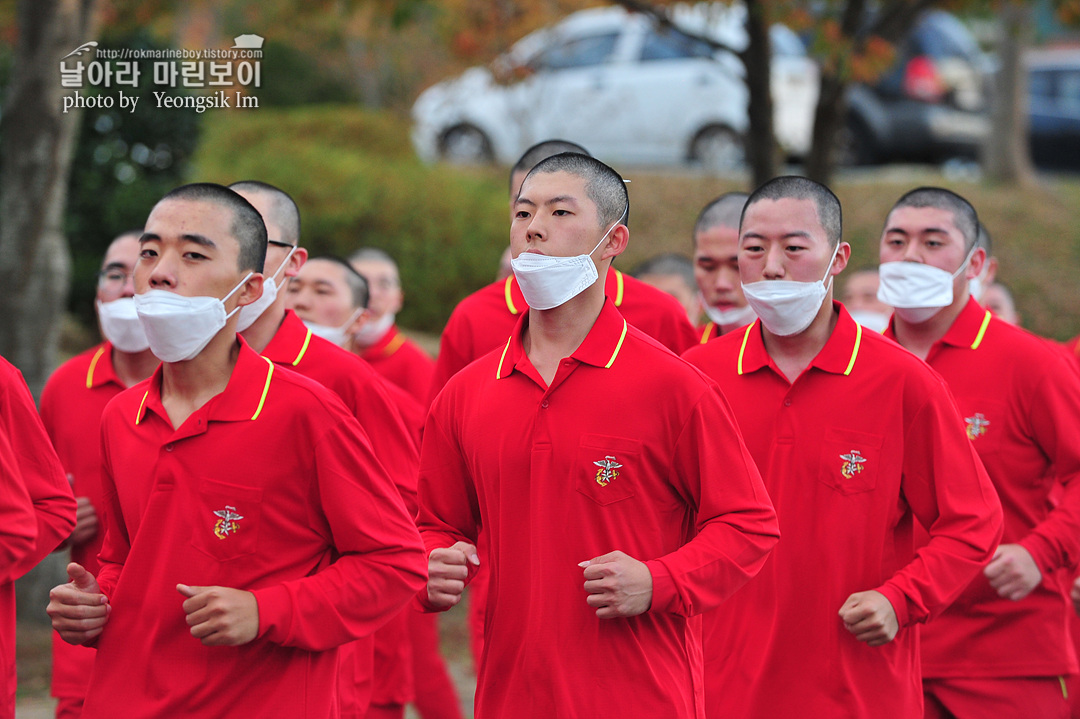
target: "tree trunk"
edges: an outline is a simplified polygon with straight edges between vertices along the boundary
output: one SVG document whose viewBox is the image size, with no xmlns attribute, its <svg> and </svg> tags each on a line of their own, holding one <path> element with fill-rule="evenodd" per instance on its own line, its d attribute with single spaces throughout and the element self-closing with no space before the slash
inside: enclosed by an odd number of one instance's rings
<svg viewBox="0 0 1080 719">
<path fill-rule="evenodd" d="M 1030 8 L 1006 1 L 1002 6 L 999 24 L 999 40 L 998 54 L 1001 65 L 994 79 L 991 100 L 991 131 L 982 151 L 983 168 L 988 179 L 998 182 L 1023 185 L 1033 183 L 1035 178 L 1028 142 L 1028 114 L 1027 78 L 1023 60 L 1023 51 L 1030 41 L 1032 28 Z"/>
<path fill-rule="evenodd" d="M 18 34 L 11 84 L 0 122 L 0 288 L 0 353 L 20 369 L 36 397 L 54 366 L 61 319 L 67 298 L 71 262 L 63 228 L 69 169 L 79 118 L 78 112 L 62 113 L 62 99 L 65 94 L 59 71 L 61 58 L 91 38 L 94 0 L 20 0 L 17 11 Z"/>
<path fill-rule="evenodd" d="M 758 187 L 777 175 L 777 153 L 774 126 L 773 101 L 771 91 L 771 53 L 768 24 L 765 5 L 757 0 L 746 0 L 746 26 L 748 45 L 740 56 L 745 67 L 749 97 L 748 108 L 748 132 L 745 141 L 746 154 L 752 175 L 752 188 Z"/>
<path fill-rule="evenodd" d="M 835 149 L 837 134 L 845 121 L 847 83 L 834 75 L 822 74 L 819 99 L 816 106 L 811 147 L 807 159 L 805 168 L 807 177 L 825 185 L 829 185 L 835 166 Z"/>
</svg>

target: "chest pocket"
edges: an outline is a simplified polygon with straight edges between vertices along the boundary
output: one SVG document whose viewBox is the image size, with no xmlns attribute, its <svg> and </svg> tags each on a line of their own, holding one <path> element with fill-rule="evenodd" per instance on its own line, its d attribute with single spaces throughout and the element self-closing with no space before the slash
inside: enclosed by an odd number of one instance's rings
<svg viewBox="0 0 1080 719">
<path fill-rule="evenodd" d="M 191 528 L 193 546 L 217 561 L 228 561 L 253 554 L 258 548 L 263 492 L 261 488 L 243 487 L 201 477 L 198 483 Z"/>
<path fill-rule="evenodd" d="M 585 434 L 581 438 L 576 458 L 571 470 L 573 482 L 576 490 L 600 505 L 605 506 L 634 497 L 641 478 L 642 442 L 638 440 L 594 434 Z"/>
<path fill-rule="evenodd" d="M 876 487 L 882 446 L 884 440 L 883 436 L 851 430 L 832 428 L 826 431 L 821 447 L 818 471 L 819 480 L 840 493 L 850 495 L 871 491 Z"/>
</svg>

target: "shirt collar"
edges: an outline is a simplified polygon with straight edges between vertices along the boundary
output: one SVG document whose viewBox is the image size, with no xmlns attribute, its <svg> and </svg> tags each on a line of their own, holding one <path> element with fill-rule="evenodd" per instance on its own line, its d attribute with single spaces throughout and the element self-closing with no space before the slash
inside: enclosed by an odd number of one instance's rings
<svg viewBox="0 0 1080 719">
<path fill-rule="evenodd" d="M 270 388 L 275 366 L 270 360 L 255 353 L 238 334 L 239 350 L 237 360 L 225 389 L 192 414 L 205 413 L 207 421 L 234 421 L 255 420 L 260 416 L 266 403 L 270 398 Z M 164 365 L 159 365 L 151 376 L 136 415 L 135 423 L 139 424 L 149 412 L 153 412 L 172 425 L 160 399 Z"/>
<path fill-rule="evenodd" d="M 94 389 L 111 383 L 126 389 L 116 372 L 112 357 L 114 347 L 107 341 L 98 346 L 91 357 L 85 380 L 86 389 Z"/>
<path fill-rule="evenodd" d="M 286 310 L 283 321 L 269 343 L 263 351 L 262 355 L 277 364 L 292 366 L 298 366 L 306 354 L 312 337 L 311 332 L 293 310 Z"/>
<path fill-rule="evenodd" d="M 985 309 L 973 298 L 969 297 L 968 302 L 943 336 L 934 346 L 944 343 L 957 347 L 975 350 L 981 345 L 990 322 L 992 315 L 990 311 Z M 896 319 L 894 315 L 885 331 L 884 336 L 894 341 L 898 341 L 896 335 L 894 325 Z"/>
<path fill-rule="evenodd" d="M 510 274 L 506 279 L 503 285 L 503 294 L 506 305 L 511 314 L 517 316 L 529 308 L 514 274 Z M 605 280 L 605 295 L 613 300 L 614 305 L 617 309 L 622 306 L 625 294 L 625 278 L 620 271 L 609 267 Z"/>
<path fill-rule="evenodd" d="M 953 322 L 949 329 L 942 338 L 941 342 L 958 347 L 977 349 L 981 343 L 986 331 L 991 315 L 990 311 L 980 306 L 974 298 L 970 297 L 968 302 Z"/>
<path fill-rule="evenodd" d="M 831 374 L 849 375 L 856 364 L 865 330 L 853 320 L 843 304 L 834 299 L 833 307 L 839 314 L 835 327 L 825 344 L 809 365 Z M 756 320 L 743 331 L 743 337 L 737 361 L 737 371 L 739 375 L 752 373 L 770 365 L 780 374 L 764 345 L 760 318 Z"/>
<path fill-rule="evenodd" d="M 600 313 L 583 342 L 571 355 L 571 359 L 605 369 L 612 367 L 621 352 L 628 329 L 626 321 L 614 306 L 612 300 L 608 296 Z M 528 316 L 527 312 L 518 321 L 503 350 L 496 374 L 497 379 L 506 378 L 523 362 L 528 362 L 522 343 L 524 331 L 528 325 Z"/>
<path fill-rule="evenodd" d="M 390 327 L 379 340 L 372 345 L 363 349 L 362 353 L 363 359 L 377 359 L 391 356 L 399 350 L 404 343 L 406 338 L 400 332 L 395 324 Z"/>
</svg>

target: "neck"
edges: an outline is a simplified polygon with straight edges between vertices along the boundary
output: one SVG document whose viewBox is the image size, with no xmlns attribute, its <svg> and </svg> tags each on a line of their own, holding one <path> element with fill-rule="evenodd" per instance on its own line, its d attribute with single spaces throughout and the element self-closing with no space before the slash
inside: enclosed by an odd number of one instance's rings
<svg viewBox="0 0 1080 719">
<path fill-rule="evenodd" d="M 770 333 L 762 322 L 762 333 L 765 349 L 789 382 L 793 383 L 817 356 L 828 341 L 836 325 L 838 315 L 833 306 L 832 299 L 831 287 L 812 323 L 802 332 L 788 336 L 781 336 Z"/>
<path fill-rule="evenodd" d="M 966 289 L 956 295 L 953 302 L 926 321 L 921 323 L 910 323 L 905 321 L 897 315 L 893 314 L 893 325 L 896 338 L 901 345 L 925 361 L 934 344 L 941 340 L 951 327 L 968 302 L 969 294 Z"/>
<path fill-rule="evenodd" d="M 269 344 L 278 331 L 284 319 L 285 313 L 285 302 L 286 296 L 284 292 L 279 292 L 278 298 L 265 310 L 253 324 L 240 334 L 254 351 L 261 354 Z"/>
<path fill-rule="evenodd" d="M 228 323 L 195 358 L 185 361 L 164 364 L 161 392 L 162 403 L 168 414 L 174 429 L 178 429 L 191 414 L 224 390 L 227 385 L 238 357 L 239 347 L 235 332 L 235 319 L 231 319 Z"/>
<path fill-rule="evenodd" d="M 114 370 L 124 387 L 130 387 L 148 378 L 160 362 L 149 349 L 135 353 L 123 352 L 113 347 L 111 357 Z"/>
<path fill-rule="evenodd" d="M 548 310 L 529 309 L 529 323 L 523 338 L 524 349 L 531 362 L 548 384 L 552 382 L 560 360 L 573 354 L 587 336 L 604 306 L 605 299 L 603 279 L 603 272 L 600 279 L 587 289 L 562 305 Z"/>
</svg>

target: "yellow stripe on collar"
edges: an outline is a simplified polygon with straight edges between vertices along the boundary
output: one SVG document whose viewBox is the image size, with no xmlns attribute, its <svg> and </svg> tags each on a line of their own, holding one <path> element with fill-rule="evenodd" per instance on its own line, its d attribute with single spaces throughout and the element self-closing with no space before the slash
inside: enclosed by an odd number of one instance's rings
<svg viewBox="0 0 1080 719">
<path fill-rule="evenodd" d="M 743 360 L 744 354 L 750 333 L 753 328 L 757 324 L 757 320 L 756 320 L 747 326 L 738 356 L 737 369 L 738 376 L 743 376 Z"/>
<path fill-rule="evenodd" d="M 982 342 L 991 319 L 991 312 L 987 310 L 983 319 L 982 323 L 975 339 L 971 346 L 972 351 L 978 349 Z"/>
<path fill-rule="evenodd" d="M 623 275 L 619 270 L 615 270 L 616 282 L 617 286 L 616 291 L 616 295 L 614 299 L 614 303 L 616 307 L 621 307 L 624 297 L 624 280 Z"/>
<path fill-rule="evenodd" d="M 859 350 L 861 344 L 862 326 L 856 323 L 857 332 L 852 353 L 848 364 L 843 374 L 846 376 L 850 375 L 856 360 Z"/>
<path fill-rule="evenodd" d="M 267 362 L 268 366 L 264 387 L 259 403 L 255 412 L 250 419 L 255 420 L 260 415 L 267 397 L 271 384 L 271 380 L 274 370 L 274 366 L 273 362 L 263 356 L 262 358 Z"/>
<path fill-rule="evenodd" d="M 611 368 L 615 360 L 621 349 L 627 333 L 627 323 L 624 318 L 622 332 L 620 338 L 614 351 L 604 368 Z"/>
<path fill-rule="evenodd" d="M 148 389 L 144 394 L 139 406 L 135 419 L 135 423 L 137 426 L 140 422 L 143 415 L 143 410 L 147 398 L 149 393 Z"/>
<path fill-rule="evenodd" d="M 502 377 L 501 372 L 505 356 L 510 346 L 512 339 L 512 335 L 507 341 L 502 354 L 500 360 L 497 370 L 496 379 L 501 379 Z"/>
<path fill-rule="evenodd" d="M 298 366 L 307 351 L 312 336 L 312 332 L 308 328 L 305 339 L 299 352 L 292 362 L 292 366 Z"/>
<path fill-rule="evenodd" d="M 508 309 L 512 315 L 518 315 L 519 311 L 514 304 L 512 294 L 512 287 L 513 275 L 511 275 L 505 280 L 504 291 L 505 301 Z"/>
<path fill-rule="evenodd" d="M 86 378 L 86 388 L 88 389 L 92 388 L 94 372 L 98 362 L 104 353 L 107 347 L 106 345 L 102 345 L 97 351 L 93 357 L 89 366 Z"/>
</svg>

